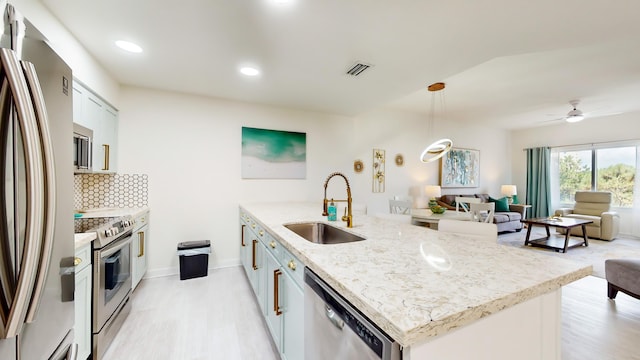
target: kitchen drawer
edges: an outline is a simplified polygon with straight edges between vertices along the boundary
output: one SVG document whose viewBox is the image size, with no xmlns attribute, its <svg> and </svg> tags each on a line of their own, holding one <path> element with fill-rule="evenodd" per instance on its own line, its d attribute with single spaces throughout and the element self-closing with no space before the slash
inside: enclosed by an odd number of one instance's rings
<svg viewBox="0 0 640 360">
<path fill-rule="evenodd" d="M 284 269 L 291 277 L 301 289 L 303 289 L 304 279 L 304 264 L 297 258 L 293 255 L 284 247 L 280 246 L 281 248 L 281 254 L 279 259 L 281 264 Z"/>
<path fill-rule="evenodd" d="M 91 265 L 92 257 L 91 247 L 91 243 L 89 243 L 76 250 L 74 263 L 76 267 L 76 273 L 82 270 L 86 267 Z"/>
<path fill-rule="evenodd" d="M 149 220 L 149 216 L 150 212 L 146 211 L 144 214 L 140 215 L 135 218 L 134 232 L 138 231 L 141 228 L 148 224 Z"/>
<path fill-rule="evenodd" d="M 273 255 L 275 259 L 279 260 L 281 256 L 281 252 L 283 248 L 279 242 L 272 238 L 269 234 L 265 232 L 264 236 L 261 240 L 265 246 L 268 251 L 269 252 Z"/>
<path fill-rule="evenodd" d="M 256 221 L 249 217 L 247 221 L 247 224 L 252 232 L 257 236 L 261 228 Z"/>
</svg>

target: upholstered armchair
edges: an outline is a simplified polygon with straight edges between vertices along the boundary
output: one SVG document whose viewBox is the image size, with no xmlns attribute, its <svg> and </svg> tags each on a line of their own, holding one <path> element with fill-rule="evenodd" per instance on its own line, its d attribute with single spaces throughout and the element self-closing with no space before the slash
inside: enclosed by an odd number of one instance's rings
<svg viewBox="0 0 640 360">
<path fill-rule="evenodd" d="M 594 223 L 586 225 L 587 237 L 598 238 L 604 240 L 612 240 L 618 235 L 619 229 L 619 215 L 614 211 L 610 211 L 612 195 L 610 192 L 584 191 L 578 191 L 575 195 L 575 203 L 574 208 L 563 208 L 555 211 L 555 215 L 565 217 L 590 220 Z M 572 235 L 582 236 L 582 231 L 580 227 L 572 228 Z"/>
</svg>

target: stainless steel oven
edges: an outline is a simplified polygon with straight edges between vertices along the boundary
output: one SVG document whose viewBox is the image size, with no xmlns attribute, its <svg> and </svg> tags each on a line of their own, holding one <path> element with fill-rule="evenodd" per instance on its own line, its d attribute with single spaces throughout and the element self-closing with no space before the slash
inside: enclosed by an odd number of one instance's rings
<svg viewBox="0 0 640 360">
<path fill-rule="evenodd" d="M 108 221 L 103 225 L 96 229 L 97 237 L 93 242 L 93 270 L 92 319 L 93 335 L 92 339 L 93 359 L 97 360 L 101 359 L 130 311 L 131 307 L 129 300 L 132 287 L 131 264 L 132 244 L 132 230 L 134 222 L 129 216 Z"/>
</svg>

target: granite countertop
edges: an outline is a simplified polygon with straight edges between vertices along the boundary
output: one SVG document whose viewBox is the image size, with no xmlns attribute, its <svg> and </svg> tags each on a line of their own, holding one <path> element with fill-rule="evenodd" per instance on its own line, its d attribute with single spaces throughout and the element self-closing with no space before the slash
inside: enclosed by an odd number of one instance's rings
<svg viewBox="0 0 640 360">
<path fill-rule="evenodd" d="M 354 215 L 354 228 L 348 229 L 343 221 L 329 222 L 322 215 L 322 203 L 262 203 L 242 204 L 241 208 L 279 240 L 283 245 L 383 330 L 403 346 L 410 346 L 471 323 L 476 320 L 514 305 L 553 291 L 569 283 L 591 274 L 591 265 L 578 263 L 532 251 L 466 237 L 438 232 L 427 228 L 361 215 Z M 364 241 L 331 245 L 315 244 L 307 241 L 285 228 L 282 224 L 309 221 L 327 222 L 368 239 Z"/>
<path fill-rule="evenodd" d="M 80 209 L 76 210 L 76 214 L 82 215 L 76 218 L 93 218 L 110 217 L 114 217 L 130 215 L 134 218 L 147 212 L 150 210 L 149 207 L 137 207 L 133 208 L 107 208 L 85 209 Z"/>
</svg>

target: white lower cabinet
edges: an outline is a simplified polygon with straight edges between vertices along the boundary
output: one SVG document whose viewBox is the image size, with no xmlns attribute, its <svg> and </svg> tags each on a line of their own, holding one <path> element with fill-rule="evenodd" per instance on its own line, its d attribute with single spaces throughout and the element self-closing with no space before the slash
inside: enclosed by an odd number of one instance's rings
<svg viewBox="0 0 640 360">
<path fill-rule="evenodd" d="M 92 280 L 91 251 L 91 245 L 90 243 L 76 250 L 76 257 L 75 262 L 76 266 L 74 302 L 75 314 L 74 333 L 75 341 L 78 345 L 78 359 L 85 360 L 91 355 L 91 337 L 92 333 L 91 324 L 91 308 L 92 304 L 91 300 Z"/>
<path fill-rule="evenodd" d="M 147 268 L 148 231 L 149 226 L 145 225 L 133 232 L 132 237 L 132 270 L 132 291 L 136 288 L 146 272 Z"/>
<path fill-rule="evenodd" d="M 304 359 L 304 292 L 285 271 L 282 276 L 282 297 L 283 314 L 282 337 L 282 347 L 281 352 L 283 360 L 291 360 Z"/>
<path fill-rule="evenodd" d="M 282 293 L 280 284 L 282 283 L 282 271 L 278 262 L 271 252 L 267 251 L 266 262 L 266 277 L 267 289 L 266 294 L 267 312 L 266 316 L 267 324 L 277 348 L 281 352 L 282 313 L 280 303 L 282 299 L 280 295 Z"/>
<path fill-rule="evenodd" d="M 131 271 L 132 275 L 132 291 L 136 289 L 137 286 L 147 271 L 147 261 L 148 257 L 147 254 L 149 239 L 150 211 L 146 211 L 135 218 L 135 226 L 132 235 Z"/>
<path fill-rule="evenodd" d="M 263 229 L 249 216 L 241 211 L 240 215 L 241 235 L 240 254 L 242 263 L 264 316 L 270 334 L 282 358 L 286 360 L 304 360 L 304 302 L 303 281 L 304 265 L 289 253 L 282 245 Z"/>
</svg>

